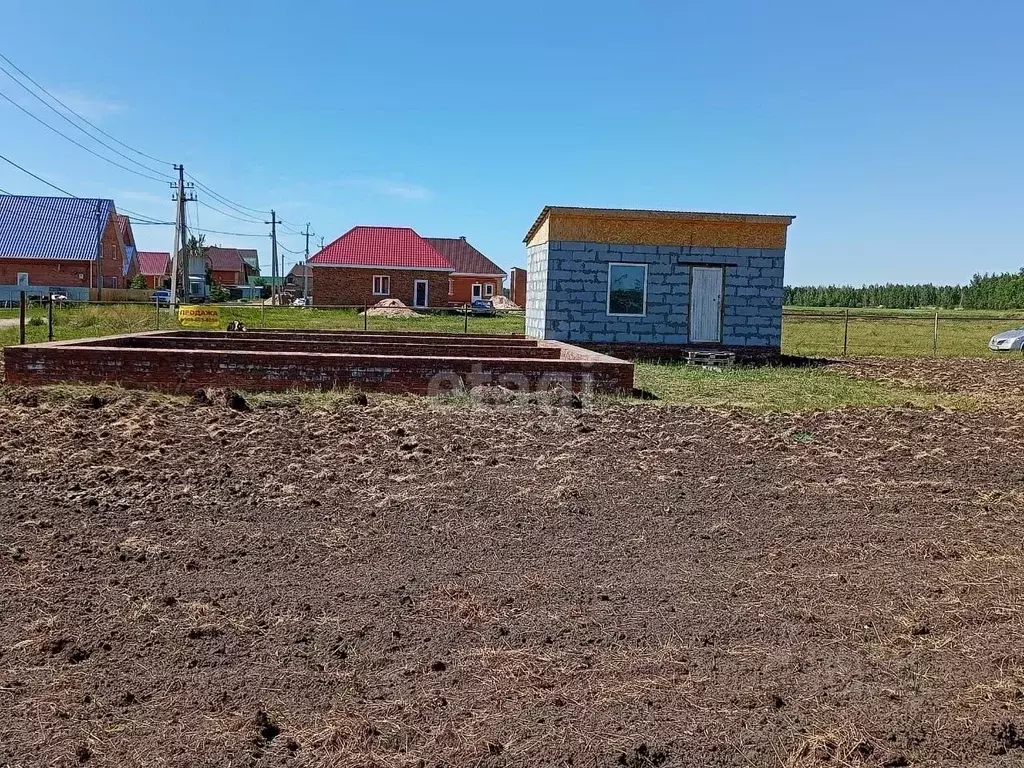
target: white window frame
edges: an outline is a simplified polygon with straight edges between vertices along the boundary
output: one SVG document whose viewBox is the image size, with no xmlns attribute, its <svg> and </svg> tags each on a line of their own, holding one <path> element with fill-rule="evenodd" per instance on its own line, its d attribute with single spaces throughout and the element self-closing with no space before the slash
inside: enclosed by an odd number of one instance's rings
<svg viewBox="0 0 1024 768">
<path fill-rule="evenodd" d="M 450 296 L 454 295 L 454 279 L 449 277 L 448 282 L 448 295 Z"/>
<path fill-rule="evenodd" d="M 483 289 L 481 283 L 473 283 L 471 289 L 471 300 L 477 300 L 483 298 Z"/>
<path fill-rule="evenodd" d="M 647 308 L 648 284 L 648 265 L 644 263 L 616 262 L 608 263 L 607 278 L 606 303 L 606 316 L 615 317 L 645 317 Z M 642 267 L 644 271 L 643 284 L 643 311 L 640 313 L 612 313 L 610 310 L 610 300 L 612 284 L 611 276 L 613 267 L 617 266 L 638 267 Z"/>
<path fill-rule="evenodd" d="M 372 291 L 373 295 L 386 296 L 390 295 L 390 275 L 374 275 L 372 281 Z"/>
<path fill-rule="evenodd" d="M 16 275 L 16 285 L 20 287 L 24 287 L 30 285 L 30 277 L 28 272 L 18 272 Z"/>
<path fill-rule="evenodd" d="M 494 285 L 491 283 L 485 283 L 484 286 L 484 298 L 491 298 L 494 294 Z"/>
</svg>

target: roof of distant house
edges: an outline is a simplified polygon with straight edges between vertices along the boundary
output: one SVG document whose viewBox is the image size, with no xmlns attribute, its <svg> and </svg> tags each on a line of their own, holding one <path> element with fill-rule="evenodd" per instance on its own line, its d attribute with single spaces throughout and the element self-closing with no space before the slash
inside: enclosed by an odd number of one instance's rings
<svg viewBox="0 0 1024 768">
<path fill-rule="evenodd" d="M 247 256 L 255 255 L 256 251 L 252 249 L 243 249 L 215 246 L 206 247 L 205 253 L 210 264 L 211 270 L 220 271 L 242 271 L 247 261 Z"/>
<path fill-rule="evenodd" d="M 288 273 L 289 276 L 301 278 L 304 277 L 306 272 L 308 272 L 311 278 L 312 274 L 312 270 L 306 265 L 301 263 L 297 263 L 291 267 Z"/>
<path fill-rule="evenodd" d="M 119 232 L 122 240 L 127 245 L 133 244 L 134 236 L 129 217 L 123 214 L 115 214 Z"/>
<path fill-rule="evenodd" d="M 432 247 L 440 253 L 452 264 L 456 275 L 489 276 L 505 276 L 505 272 L 468 242 L 464 236 L 459 238 L 424 238 Z"/>
<path fill-rule="evenodd" d="M 63 197 L 0 195 L 0 257 L 41 258 L 68 260 L 96 260 L 98 250 L 97 225 L 97 211 L 101 228 L 105 227 L 114 209 L 113 200 Z"/>
<path fill-rule="evenodd" d="M 342 266 L 454 271 L 450 262 L 411 228 L 396 227 L 356 226 L 321 250 L 308 260 L 311 266 Z"/>
<path fill-rule="evenodd" d="M 137 253 L 140 274 L 147 276 L 162 276 L 168 274 L 170 266 L 170 253 L 166 252 L 147 252 L 141 251 Z"/>
</svg>

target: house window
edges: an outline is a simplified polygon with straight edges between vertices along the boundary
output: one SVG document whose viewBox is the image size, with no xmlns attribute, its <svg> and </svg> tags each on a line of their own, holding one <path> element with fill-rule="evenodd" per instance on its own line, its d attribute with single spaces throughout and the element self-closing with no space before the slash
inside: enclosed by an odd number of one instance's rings
<svg viewBox="0 0 1024 768">
<path fill-rule="evenodd" d="M 473 300 L 477 300 L 481 298 L 482 287 L 481 284 L 476 283 L 472 284 L 471 295 Z"/>
<path fill-rule="evenodd" d="M 488 283 L 484 285 L 484 296 L 489 297 L 493 296 L 494 288 L 493 284 Z"/>
<path fill-rule="evenodd" d="M 635 264 L 609 263 L 607 315 L 643 316 L 646 312 L 647 266 L 642 264 Z"/>
<path fill-rule="evenodd" d="M 451 277 L 448 280 L 448 295 L 450 296 L 454 294 L 454 281 Z"/>
<path fill-rule="evenodd" d="M 29 274 L 26 272 L 17 272 L 17 287 L 24 287 L 29 285 Z"/>
<path fill-rule="evenodd" d="M 373 295 L 390 295 L 390 277 L 386 275 L 375 275 L 373 278 Z"/>
</svg>

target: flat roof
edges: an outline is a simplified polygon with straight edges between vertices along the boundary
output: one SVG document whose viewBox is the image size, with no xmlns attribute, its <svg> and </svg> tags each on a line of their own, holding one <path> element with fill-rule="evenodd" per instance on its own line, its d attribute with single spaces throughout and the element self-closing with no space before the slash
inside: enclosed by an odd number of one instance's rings
<svg viewBox="0 0 1024 768">
<path fill-rule="evenodd" d="M 621 220 L 665 219 L 687 221 L 727 221 L 743 223 L 784 224 L 788 226 L 796 217 L 792 215 L 673 211 L 638 209 L 591 208 L 587 207 L 554 206 L 545 206 L 536 219 L 522 242 L 528 243 L 547 217 L 552 214 L 564 214 L 575 217 L 620 219 Z"/>
</svg>

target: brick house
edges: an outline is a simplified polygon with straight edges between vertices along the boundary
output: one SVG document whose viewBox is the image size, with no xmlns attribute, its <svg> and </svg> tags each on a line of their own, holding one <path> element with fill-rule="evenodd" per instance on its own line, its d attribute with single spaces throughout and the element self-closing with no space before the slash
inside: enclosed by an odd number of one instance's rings
<svg viewBox="0 0 1024 768">
<path fill-rule="evenodd" d="M 457 238 L 425 238 L 426 242 L 445 257 L 455 270 L 449 277 L 447 301 L 453 304 L 464 304 L 476 299 L 485 299 L 502 294 L 504 280 L 506 273 L 474 247 L 463 237 Z"/>
<path fill-rule="evenodd" d="M 44 296 L 50 293 L 62 293 L 72 300 L 88 300 L 90 289 L 125 288 L 130 280 L 134 258 L 134 241 L 130 252 L 126 250 L 113 201 L 108 199 L 32 196 L 0 195 L 0 301 L 14 301 L 22 289 L 34 296 Z"/>
<path fill-rule="evenodd" d="M 258 255 L 255 249 L 243 249 L 214 246 L 208 246 L 205 251 L 213 282 L 225 287 L 244 286 L 248 285 L 249 278 L 259 276 L 258 261 Z"/>
<path fill-rule="evenodd" d="M 530 337 L 566 341 L 623 356 L 674 356 L 688 349 L 730 349 L 748 356 L 770 355 L 780 350 L 785 250 L 791 216 L 545 207 L 525 237 L 528 255 L 526 331 Z"/>
<path fill-rule="evenodd" d="M 302 263 L 296 263 L 289 271 L 285 277 L 284 282 L 285 289 L 297 297 L 303 297 L 308 293 L 312 295 L 313 286 L 312 269 L 308 266 Z"/>
<path fill-rule="evenodd" d="M 138 252 L 137 256 L 139 267 L 139 272 L 145 280 L 147 288 L 152 290 L 170 288 L 170 252 Z"/>
<path fill-rule="evenodd" d="M 372 305 L 383 299 L 395 298 L 412 307 L 438 307 L 448 305 L 448 280 L 454 269 L 447 259 L 410 228 L 356 226 L 309 258 L 313 284 L 312 304 L 322 306 L 357 306 Z"/>
<path fill-rule="evenodd" d="M 126 215 L 116 213 L 116 221 L 124 252 L 124 258 L 122 262 L 122 269 L 124 281 L 124 287 L 130 286 L 131 281 L 139 272 L 136 243 L 130 220 Z"/>
</svg>

